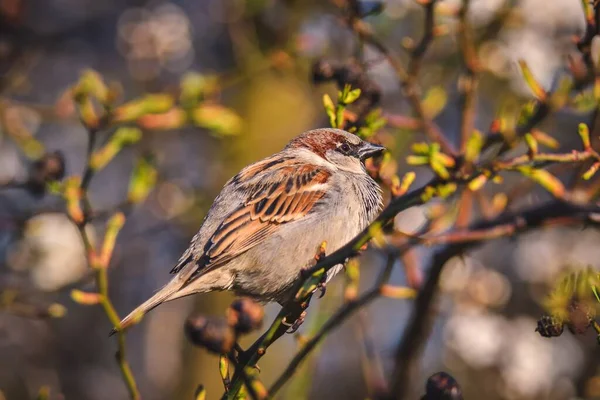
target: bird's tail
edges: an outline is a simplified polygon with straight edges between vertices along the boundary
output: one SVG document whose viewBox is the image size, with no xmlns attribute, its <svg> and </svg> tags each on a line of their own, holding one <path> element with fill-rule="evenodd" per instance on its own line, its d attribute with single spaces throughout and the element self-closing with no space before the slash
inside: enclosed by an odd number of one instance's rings
<svg viewBox="0 0 600 400">
<path fill-rule="evenodd" d="M 185 282 L 179 279 L 175 279 L 168 283 L 163 287 L 149 299 L 136 308 L 120 321 L 120 327 L 116 327 L 111 330 L 110 336 L 114 335 L 116 332 L 125 330 L 131 326 L 140 322 L 144 315 L 156 307 L 165 302 L 178 298 L 177 292 L 181 289 Z"/>
</svg>

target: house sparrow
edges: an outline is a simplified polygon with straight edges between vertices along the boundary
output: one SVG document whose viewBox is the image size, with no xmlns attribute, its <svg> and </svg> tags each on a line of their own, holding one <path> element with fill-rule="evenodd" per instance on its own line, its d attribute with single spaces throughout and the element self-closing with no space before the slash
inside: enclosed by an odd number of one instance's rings
<svg viewBox="0 0 600 400">
<path fill-rule="evenodd" d="M 227 182 L 211 207 L 200 229 L 171 272 L 176 276 L 153 296 L 120 321 L 123 329 L 138 321 L 144 314 L 162 303 L 193 294 L 214 291 L 231 290 L 240 295 L 247 295 L 264 302 L 275 301 L 283 304 L 293 296 L 292 289 L 301 276 L 301 270 L 308 267 L 323 242 L 327 243 L 328 250 L 335 251 L 347 243 L 371 223 L 382 208 L 382 195 L 380 187 L 367 173 L 363 163 L 365 159 L 381 153 L 385 147 L 369 143 L 346 131 L 326 128 L 307 131 L 293 139 L 282 151 L 246 167 Z M 328 271 L 326 280 L 331 279 L 343 266 L 339 265 Z"/>
</svg>

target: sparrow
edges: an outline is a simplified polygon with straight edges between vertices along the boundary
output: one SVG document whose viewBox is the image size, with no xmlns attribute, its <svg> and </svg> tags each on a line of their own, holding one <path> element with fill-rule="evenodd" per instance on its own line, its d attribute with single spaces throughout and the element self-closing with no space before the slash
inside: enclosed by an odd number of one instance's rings
<svg viewBox="0 0 600 400">
<path fill-rule="evenodd" d="M 361 140 L 358 136 L 339 129 L 325 128 L 304 132 L 290 141 L 282 151 L 246 167 L 227 182 L 209 210 L 198 232 L 171 272 L 173 278 L 149 299 L 134 310 L 121 321 L 121 330 L 140 320 L 142 316 L 160 304 L 197 293 L 230 290 L 239 295 L 249 296 L 263 303 L 274 301 L 283 304 L 293 296 L 293 289 L 301 276 L 301 270 L 310 267 L 322 243 L 327 242 L 327 251 L 335 251 L 350 241 L 375 219 L 383 205 L 381 188 L 366 172 L 364 160 L 384 152 L 384 147 Z M 344 267 L 340 264 L 329 270 L 326 277 L 327 282 Z"/>
</svg>

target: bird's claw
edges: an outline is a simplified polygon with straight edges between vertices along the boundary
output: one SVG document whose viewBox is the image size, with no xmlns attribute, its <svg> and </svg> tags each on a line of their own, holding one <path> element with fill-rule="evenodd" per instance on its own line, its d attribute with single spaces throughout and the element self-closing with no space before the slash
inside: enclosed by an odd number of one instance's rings
<svg viewBox="0 0 600 400">
<path fill-rule="evenodd" d="M 285 317 L 282 321 L 282 325 L 283 324 L 290 327 L 291 328 L 286 331 L 286 333 L 291 334 L 295 333 L 297 331 L 304 321 L 307 314 L 304 310 L 296 320 L 295 322 L 291 323 L 287 322 L 286 318 Z"/>
<path fill-rule="evenodd" d="M 319 290 L 319 299 L 323 297 L 326 293 L 326 288 L 327 290 L 326 284 L 327 286 L 326 279 L 318 284 L 316 290 Z"/>
</svg>

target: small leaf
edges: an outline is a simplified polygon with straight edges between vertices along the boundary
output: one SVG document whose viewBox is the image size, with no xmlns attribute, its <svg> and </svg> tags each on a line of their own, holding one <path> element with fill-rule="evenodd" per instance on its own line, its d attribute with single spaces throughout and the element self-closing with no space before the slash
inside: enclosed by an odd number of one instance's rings
<svg viewBox="0 0 600 400">
<path fill-rule="evenodd" d="M 533 136 L 529 133 L 527 133 L 524 138 L 527 145 L 531 154 L 534 155 L 538 153 L 538 146 L 537 142 Z"/>
<path fill-rule="evenodd" d="M 393 191 L 394 196 L 401 196 L 408 192 L 408 190 L 416 178 L 416 174 L 414 172 L 410 171 L 405 174 L 402 179 L 398 186 L 398 189 Z"/>
<path fill-rule="evenodd" d="M 470 190 L 474 192 L 480 190 L 485 184 L 488 180 L 488 177 L 483 174 L 481 174 L 469 182 L 468 187 Z"/>
<path fill-rule="evenodd" d="M 83 212 L 80 206 L 81 194 L 80 182 L 81 182 L 80 178 L 76 176 L 68 177 L 64 182 L 64 188 L 63 195 L 66 201 L 66 205 L 67 211 L 72 220 L 79 224 L 84 221 L 84 217 Z"/>
<path fill-rule="evenodd" d="M 348 93 L 344 99 L 344 104 L 350 104 L 354 102 L 359 98 L 362 90 L 357 88 L 348 92 Z"/>
<path fill-rule="evenodd" d="M 591 148 L 591 144 L 590 139 L 588 126 L 584 123 L 580 123 L 578 127 L 578 132 L 581 138 L 583 144 L 583 148 L 587 150 Z"/>
<path fill-rule="evenodd" d="M 219 372 L 224 385 L 227 389 L 229 386 L 230 381 L 229 376 L 229 365 L 230 363 L 228 357 L 225 355 L 220 355 L 219 360 Z"/>
<path fill-rule="evenodd" d="M 67 308 L 62 305 L 57 303 L 53 303 L 48 307 L 47 312 L 50 317 L 55 318 L 61 318 L 65 316 L 67 312 Z"/>
<path fill-rule="evenodd" d="M 77 289 L 71 290 L 71 298 L 76 302 L 83 305 L 94 305 L 99 304 L 102 300 L 102 295 L 98 293 L 86 292 Z"/>
<path fill-rule="evenodd" d="M 518 125 L 522 126 L 528 122 L 534 114 L 538 106 L 537 102 L 532 100 L 533 101 L 529 101 L 523 105 L 519 111 L 519 115 L 517 119 Z"/>
<path fill-rule="evenodd" d="M 568 76 L 564 76 L 560 81 L 556 90 L 552 93 L 550 101 L 552 109 L 557 110 L 563 108 L 569 99 L 569 95 L 573 87 L 573 80 Z"/>
<path fill-rule="evenodd" d="M 429 159 L 429 163 L 432 169 L 437 175 L 443 179 L 448 179 L 450 178 L 450 174 L 445 165 L 439 157 L 439 153 L 438 153 L 434 155 Z"/>
<path fill-rule="evenodd" d="M 502 176 L 500 175 L 496 175 L 492 178 L 492 182 L 496 184 L 500 184 L 504 182 L 504 180 Z"/>
<path fill-rule="evenodd" d="M 109 99 L 109 91 L 100 74 L 96 71 L 89 69 L 84 71 L 75 89 L 76 95 L 89 96 L 95 97 L 101 104 L 106 105 Z"/>
<path fill-rule="evenodd" d="M 218 77 L 211 75 L 204 75 L 193 72 L 187 72 L 182 78 L 180 85 L 181 89 L 180 98 L 180 104 L 185 108 L 192 108 L 198 104 L 201 100 L 218 92 L 219 88 Z"/>
<path fill-rule="evenodd" d="M 42 386 L 39 390 L 37 395 L 36 400 L 48 400 L 50 397 L 50 387 L 46 386 Z M 1 397 L 4 398 L 4 396 Z M 0 393 L 1 395 L 1 391 Z"/>
<path fill-rule="evenodd" d="M 174 107 L 173 108 L 164 113 L 156 114 L 147 114 L 142 116 L 137 119 L 137 125 L 144 129 L 155 130 L 171 130 L 183 127 L 187 120 L 187 114 L 181 107 Z"/>
<path fill-rule="evenodd" d="M 438 193 L 439 197 L 444 198 L 442 199 L 446 198 L 455 193 L 458 187 L 456 183 L 453 182 L 442 185 L 441 184 L 438 188 Z"/>
<path fill-rule="evenodd" d="M 546 92 L 540 83 L 536 80 L 528 66 L 524 60 L 519 60 L 519 66 L 521 70 L 524 79 L 526 83 L 532 92 L 532 93 L 537 99 L 541 101 L 545 101 L 547 97 L 547 93 Z"/>
<path fill-rule="evenodd" d="M 535 129 L 533 130 L 532 130 L 531 134 L 535 139 L 538 143 L 551 149 L 557 149 L 560 147 L 560 143 L 555 139 L 544 132 Z"/>
<path fill-rule="evenodd" d="M 121 127 L 113 134 L 107 144 L 93 153 L 90 158 L 90 167 L 95 170 L 99 170 L 105 167 L 124 147 L 138 142 L 142 137 L 142 133 L 140 129 L 135 127 Z"/>
<path fill-rule="evenodd" d="M 107 223 L 107 227 L 100 255 L 99 263 L 97 265 L 102 268 L 108 268 L 109 263 L 113 253 L 116 241 L 117 236 L 119 232 L 123 226 L 125 222 L 125 215 L 121 212 L 116 212 L 110 219 Z"/>
<path fill-rule="evenodd" d="M 599 100 L 595 97 L 595 93 L 591 90 L 583 90 L 575 95 L 573 99 L 571 99 L 570 103 L 573 108 L 577 111 L 582 113 L 586 113 L 591 111 L 596 108 Z"/>
<path fill-rule="evenodd" d="M 591 5 L 589 0 L 581 0 L 586 20 L 588 23 L 593 24 L 594 22 L 594 11 Z"/>
<path fill-rule="evenodd" d="M 549 172 L 545 170 L 540 169 L 536 169 L 529 167 L 519 167 L 518 170 L 524 175 L 535 181 L 556 197 L 560 198 L 564 197 L 565 193 L 565 188 L 561 181 Z"/>
<path fill-rule="evenodd" d="M 596 104 L 599 102 L 600 102 L 600 77 L 596 77 L 594 81 L 593 90 L 593 99 L 595 100 Z M 600 60 L 599 60 L 595 63 L 598 64 Z"/>
<path fill-rule="evenodd" d="M 452 157 L 444 153 L 440 152 L 439 152 L 432 156 L 435 157 L 446 167 L 451 168 L 455 166 L 455 159 Z"/>
<path fill-rule="evenodd" d="M 113 119 L 117 122 L 132 122 L 147 114 L 155 114 L 167 112 L 174 104 L 174 100 L 171 95 L 163 94 L 148 94 L 141 98 L 130 101 L 120 106 L 115 109 Z"/>
<path fill-rule="evenodd" d="M 424 142 L 419 142 L 418 143 L 414 143 L 411 147 L 413 152 L 418 155 L 429 155 L 431 151 L 429 144 Z"/>
<path fill-rule="evenodd" d="M 323 104 L 326 112 L 329 117 L 330 121 L 330 125 L 333 127 L 336 125 L 335 120 L 335 107 L 331 98 L 328 94 L 324 94 L 323 97 Z"/>
<path fill-rule="evenodd" d="M 298 301 L 305 299 L 308 295 L 312 293 L 317 289 L 317 285 L 321 282 L 325 273 L 324 267 L 313 273 L 311 277 L 305 281 L 303 285 L 300 289 L 295 296 L 295 300 Z"/>
<path fill-rule="evenodd" d="M 380 223 L 374 223 L 369 227 L 369 231 L 372 238 L 372 242 L 375 246 L 379 248 L 383 248 L 385 245 L 387 241 L 386 241 L 384 232 Z"/>
<path fill-rule="evenodd" d="M 600 168 L 600 162 L 595 162 L 582 176 L 584 180 L 588 180 L 592 178 Z"/>
<path fill-rule="evenodd" d="M 194 396 L 194 400 L 206 400 L 206 391 L 203 385 L 199 385 L 196 390 Z"/>
<path fill-rule="evenodd" d="M 81 120 L 88 129 L 96 129 L 99 125 L 100 118 L 98 114 L 90 97 L 88 96 L 80 96 L 75 98 L 79 116 Z"/>
<path fill-rule="evenodd" d="M 400 287 L 387 284 L 381 287 L 380 292 L 383 297 L 398 299 L 408 299 L 415 298 L 417 293 L 415 289 L 408 287 Z"/>
<path fill-rule="evenodd" d="M 150 192 L 155 186 L 157 178 L 157 172 L 154 165 L 154 160 L 152 156 L 146 155 L 147 156 L 140 157 L 132 173 L 129 185 L 128 194 L 127 196 L 129 203 L 136 204 L 144 201 Z"/>
<path fill-rule="evenodd" d="M 344 299 L 346 302 L 355 300 L 358 295 L 359 284 L 360 278 L 360 265 L 357 259 L 352 259 L 346 264 L 346 268 L 344 270 L 346 278 L 346 286 L 344 290 Z"/>
<path fill-rule="evenodd" d="M 469 138 L 465 147 L 465 162 L 472 163 L 476 162 L 479 156 L 484 142 L 484 138 L 482 133 L 478 130 L 474 130 Z"/>
<path fill-rule="evenodd" d="M 194 109 L 192 113 L 192 119 L 195 124 L 223 136 L 228 136 L 240 134 L 242 127 L 242 119 L 232 110 L 223 106 L 216 104 L 203 103 Z"/>
<path fill-rule="evenodd" d="M 508 198 L 506 194 L 504 193 L 498 193 L 492 197 L 492 207 L 495 212 L 495 213 L 500 214 L 499 213 L 504 211 L 508 203 Z"/>
<path fill-rule="evenodd" d="M 407 164 L 416 166 L 420 165 L 424 165 L 429 163 L 429 157 L 427 156 L 422 156 L 408 155 L 406 159 Z"/>
<path fill-rule="evenodd" d="M 431 119 L 435 118 L 444 108 L 447 102 L 447 93 L 442 87 L 438 86 L 434 86 L 428 90 L 422 102 L 423 112 Z"/>
</svg>

